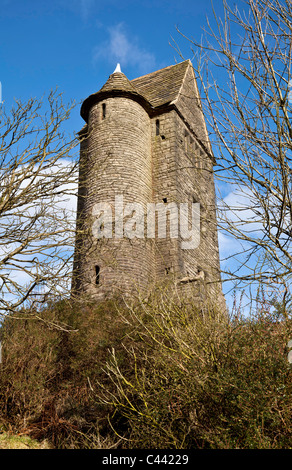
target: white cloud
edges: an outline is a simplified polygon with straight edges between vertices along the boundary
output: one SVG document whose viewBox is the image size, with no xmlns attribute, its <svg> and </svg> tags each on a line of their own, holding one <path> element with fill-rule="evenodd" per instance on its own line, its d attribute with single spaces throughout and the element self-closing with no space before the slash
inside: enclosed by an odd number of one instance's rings
<svg viewBox="0 0 292 470">
<path fill-rule="evenodd" d="M 219 204 L 219 210 L 221 209 L 223 213 L 225 213 L 227 219 L 235 225 L 240 230 L 254 237 L 259 235 L 263 228 L 263 220 L 262 209 L 259 205 L 259 201 L 252 191 L 247 188 L 242 188 L 240 187 L 233 191 L 232 191 L 225 196 L 222 204 Z"/>
<path fill-rule="evenodd" d="M 94 3 L 94 0 L 80 0 L 80 2 L 81 14 L 84 21 L 86 21 L 88 18 Z"/>
<path fill-rule="evenodd" d="M 242 264 L 245 260 L 253 244 L 247 241 L 248 237 L 255 240 L 261 238 L 263 229 L 261 213 L 255 205 L 255 200 L 253 194 L 248 188 L 236 187 L 238 189 L 228 192 L 222 200 L 218 202 L 218 219 L 219 227 L 218 234 L 219 250 L 221 262 L 221 268 L 225 271 L 235 272 Z M 252 269 L 255 262 L 254 256 L 249 262 L 249 268 Z M 245 270 L 249 271 L 248 266 Z"/>
<path fill-rule="evenodd" d="M 126 32 L 123 22 L 118 24 L 118 25 L 108 28 L 109 39 L 94 48 L 93 55 L 93 62 L 95 63 L 101 59 L 106 59 L 114 64 L 118 62 L 121 64 L 122 71 L 124 66 L 134 66 L 138 68 L 140 73 L 146 73 L 152 70 L 155 65 L 155 55 L 140 47 L 137 38 L 130 38 Z"/>
<path fill-rule="evenodd" d="M 85 22 L 90 19 L 90 14 L 92 17 L 94 12 L 94 8 L 96 5 L 96 0 L 57 0 L 59 1 L 55 3 L 59 6 L 63 7 L 65 11 L 68 10 L 81 17 L 84 23 Z M 98 7 L 100 3 L 100 0 L 99 0 Z"/>
<path fill-rule="evenodd" d="M 222 259 L 228 258 L 228 257 L 240 252 L 243 250 L 243 246 L 242 242 L 241 242 L 235 238 L 230 236 L 227 236 L 226 234 L 219 230 L 218 233 L 219 252 Z"/>
</svg>

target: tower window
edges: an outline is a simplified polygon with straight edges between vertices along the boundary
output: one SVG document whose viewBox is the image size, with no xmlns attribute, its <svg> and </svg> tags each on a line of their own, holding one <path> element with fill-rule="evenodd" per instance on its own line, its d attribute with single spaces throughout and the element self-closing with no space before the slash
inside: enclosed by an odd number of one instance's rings
<svg viewBox="0 0 292 470">
<path fill-rule="evenodd" d="M 167 203 L 167 198 L 165 198 L 167 197 L 163 198 L 163 203 Z"/>
<path fill-rule="evenodd" d="M 188 143 L 189 139 L 189 134 L 185 129 L 184 136 L 185 150 L 186 152 L 188 151 L 189 141 Z"/>
<path fill-rule="evenodd" d="M 185 151 L 189 153 L 192 153 L 194 148 L 194 140 L 189 133 L 185 130 L 184 136 L 185 146 Z"/>
<path fill-rule="evenodd" d="M 156 123 L 156 136 L 160 135 L 160 122 L 157 118 Z"/>
<path fill-rule="evenodd" d="M 98 285 L 100 284 L 100 268 L 97 264 L 95 267 L 95 284 Z"/>
<path fill-rule="evenodd" d="M 102 119 L 105 119 L 106 115 L 106 105 L 104 102 L 102 105 Z"/>
</svg>

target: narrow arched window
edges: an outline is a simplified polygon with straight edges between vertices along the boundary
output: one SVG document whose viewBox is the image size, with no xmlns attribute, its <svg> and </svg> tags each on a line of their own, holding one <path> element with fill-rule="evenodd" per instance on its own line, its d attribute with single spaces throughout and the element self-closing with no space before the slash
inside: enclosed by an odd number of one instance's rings
<svg viewBox="0 0 292 470">
<path fill-rule="evenodd" d="M 160 135 L 160 122 L 157 118 L 156 123 L 156 136 Z"/>
<path fill-rule="evenodd" d="M 105 119 L 106 115 L 106 104 L 104 103 L 102 103 L 102 119 Z"/>
<path fill-rule="evenodd" d="M 95 284 L 98 285 L 100 284 L 100 268 L 97 264 L 95 267 Z"/>
</svg>

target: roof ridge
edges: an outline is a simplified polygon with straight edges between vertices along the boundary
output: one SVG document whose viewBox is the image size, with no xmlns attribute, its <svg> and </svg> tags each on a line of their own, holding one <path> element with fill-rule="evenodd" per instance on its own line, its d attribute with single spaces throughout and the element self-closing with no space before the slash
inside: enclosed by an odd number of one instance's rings
<svg viewBox="0 0 292 470">
<path fill-rule="evenodd" d="M 179 65 L 181 65 L 185 63 L 185 62 L 189 62 L 191 65 L 191 63 L 190 59 L 187 59 L 183 61 L 175 64 L 170 65 L 158 70 L 156 70 L 147 74 L 137 77 L 129 81 L 132 82 L 136 80 L 140 80 L 138 79 L 146 77 L 149 75 L 155 74 L 163 71 L 170 68 L 175 67 Z"/>
<path fill-rule="evenodd" d="M 182 88 L 183 88 L 185 81 L 188 68 L 186 68 L 185 73 L 183 78 L 179 89 L 176 97 L 172 102 L 173 103 L 177 102 L 180 96 Z M 190 60 L 188 58 L 189 65 L 193 66 L 192 65 L 192 64 Z"/>
</svg>

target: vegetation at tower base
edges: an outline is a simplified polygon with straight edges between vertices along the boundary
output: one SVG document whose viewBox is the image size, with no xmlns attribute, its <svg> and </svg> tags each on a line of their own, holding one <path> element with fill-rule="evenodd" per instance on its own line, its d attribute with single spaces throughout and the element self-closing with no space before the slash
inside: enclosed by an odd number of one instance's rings
<svg viewBox="0 0 292 470">
<path fill-rule="evenodd" d="M 291 311 L 283 314 L 282 305 L 274 298 L 275 308 L 271 309 L 264 296 L 259 293 L 257 311 L 248 319 L 241 315 L 238 305 L 228 318 L 214 308 L 199 309 L 197 305 L 181 300 L 173 302 L 166 291 L 157 288 L 149 298 L 126 304 L 124 300 L 116 298 L 99 304 L 60 302 L 41 312 L 47 323 L 34 320 L 14 320 L 13 316 L 7 318 L 1 328 L 3 351 L 0 379 L 0 429 L 46 441 L 56 448 L 158 448 L 171 449 L 206 448 L 292 448 L 291 396 L 292 388 L 292 371 L 287 359 L 287 343 L 292 337 Z M 50 324 L 66 325 L 66 329 L 51 328 Z"/>
</svg>

